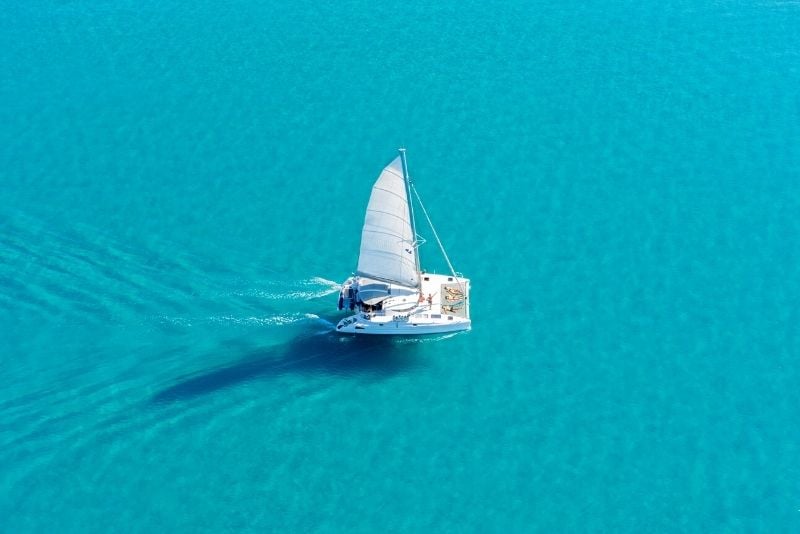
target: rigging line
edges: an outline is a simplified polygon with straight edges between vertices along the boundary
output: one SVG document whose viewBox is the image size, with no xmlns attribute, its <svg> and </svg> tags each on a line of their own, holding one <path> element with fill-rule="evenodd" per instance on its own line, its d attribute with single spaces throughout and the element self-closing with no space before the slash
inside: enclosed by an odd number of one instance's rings
<svg viewBox="0 0 800 534">
<path fill-rule="evenodd" d="M 466 294 L 462 283 L 451 263 L 442 243 L 422 202 L 419 194 L 413 184 L 409 184 L 413 191 L 423 213 L 432 231 L 446 262 L 452 273 L 462 292 L 462 293 Z"/>
</svg>

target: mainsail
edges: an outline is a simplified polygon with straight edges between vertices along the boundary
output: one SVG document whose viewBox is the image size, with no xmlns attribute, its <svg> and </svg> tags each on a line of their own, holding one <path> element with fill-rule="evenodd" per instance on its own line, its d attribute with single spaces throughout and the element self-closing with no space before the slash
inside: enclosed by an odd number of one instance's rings
<svg viewBox="0 0 800 534">
<path fill-rule="evenodd" d="M 408 287 L 417 287 L 419 283 L 419 274 L 417 270 L 417 252 L 410 211 L 406 183 L 403 172 L 402 160 L 399 156 L 384 169 L 373 187 L 366 213 L 363 229 L 357 275 Z"/>
</svg>

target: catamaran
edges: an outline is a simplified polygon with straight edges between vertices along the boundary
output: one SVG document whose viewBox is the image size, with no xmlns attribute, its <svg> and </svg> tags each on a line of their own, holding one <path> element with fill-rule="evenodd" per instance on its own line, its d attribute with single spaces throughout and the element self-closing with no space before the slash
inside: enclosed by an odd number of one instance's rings
<svg viewBox="0 0 800 534">
<path fill-rule="evenodd" d="M 372 189 L 363 226 L 359 258 L 356 272 L 344 282 L 339 293 L 338 309 L 352 312 L 336 324 L 336 331 L 343 334 L 386 335 L 416 335 L 450 333 L 470 329 L 469 299 L 470 281 L 454 270 L 435 229 L 408 174 L 405 149 L 401 148 L 397 157 L 383 169 Z M 413 192 L 450 270 L 450 274 L 429 273 L 421 269 L 418 249 L 426 241 L 417 234 L 412 197 Z"/>
</svg>

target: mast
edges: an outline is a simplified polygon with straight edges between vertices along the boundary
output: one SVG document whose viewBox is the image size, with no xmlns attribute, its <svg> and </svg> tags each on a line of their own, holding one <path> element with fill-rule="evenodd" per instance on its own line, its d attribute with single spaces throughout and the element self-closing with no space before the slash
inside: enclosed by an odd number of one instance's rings
<svg viewBox="0 0 800 534">
<path fill-rule="evenodd" d="M 411 183 L 407 168 L 406 152 L 406 148 L 399 148 L 399 151 L 401 159 L 403 176 L 404 179 L 410 214 L 410 223 L 412 235 L 412 241 L 411 246 L 417 249 L 417 236 L 413 204 L 411 192 Z M 421 272 L 419 253 L 415 254 L 416 268 L 417 273 Z"/>
</svg>

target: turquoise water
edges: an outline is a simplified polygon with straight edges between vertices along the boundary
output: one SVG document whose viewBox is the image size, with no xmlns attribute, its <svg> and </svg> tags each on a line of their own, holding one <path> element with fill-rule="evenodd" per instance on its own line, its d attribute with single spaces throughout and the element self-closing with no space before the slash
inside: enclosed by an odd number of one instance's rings
<svg viewBox="0 0 800 534">
<path fill-rule="evenodd" d="M 278 531 L 283 532 L 800 531 L 800 314 L 800 46 L 800 6 L 795 2 L 552 2 L 451 2 L 219 3 L 34 1 L 7 6 L 0 15 L 0 416 L 0 532 Z M 473 279 L 473 331 L 446 339 L 396 342 L 334 338 L 336 284 L 353 271 L 369 186 L 400 145 L 407 145 L 410 170 L 457 268 Z M 428 269 L 443 269 L 431 239 L 421 252 Z"/>
</svg>

